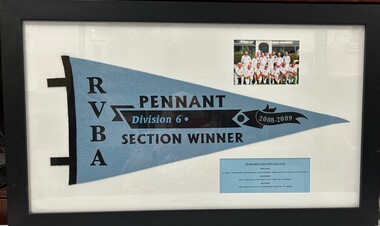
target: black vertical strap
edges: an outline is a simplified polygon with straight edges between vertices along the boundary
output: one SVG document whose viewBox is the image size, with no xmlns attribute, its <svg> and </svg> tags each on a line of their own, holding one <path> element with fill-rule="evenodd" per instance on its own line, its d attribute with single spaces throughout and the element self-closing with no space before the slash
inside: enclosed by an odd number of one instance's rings
<svg viewBox="0 0 380 226">
<path fill-rule="evenodd" d="M 69 130 L 69 185 L 76 184 L 77 182 L 77 159 L 76 138 L 77 134 L 76 127 L 75 103 L 75 94 L 74 89 L 72 69 L 69 56 L 61 56 L 64 68 L 66 81 L 67 98 L 68 108 Z"/>
</svg>

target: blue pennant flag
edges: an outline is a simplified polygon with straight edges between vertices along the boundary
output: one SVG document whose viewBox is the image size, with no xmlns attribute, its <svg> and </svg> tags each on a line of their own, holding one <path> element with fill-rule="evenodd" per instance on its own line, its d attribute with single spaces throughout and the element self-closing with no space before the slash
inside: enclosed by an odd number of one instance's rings
<svg viewBox="0 0 380 226">
<path fill-rule="evenodd" d="M 51 157 L 51 165 L 70 165 L 69 184 L 78 184 L 120 175 L 233 148 L 300 132 L 332 124 L 347 122 L 345 119 L 300 109 L 276 103 L 244 96 L 200 85 L 164 77 L 144 72 L 77 58 L 62 56 L 65 72 L 65 78 L 48 79 L 48 87 L 58 87 L 65 86 L 67 90 L 69 125 L 69 157 Z"/>
</svg>

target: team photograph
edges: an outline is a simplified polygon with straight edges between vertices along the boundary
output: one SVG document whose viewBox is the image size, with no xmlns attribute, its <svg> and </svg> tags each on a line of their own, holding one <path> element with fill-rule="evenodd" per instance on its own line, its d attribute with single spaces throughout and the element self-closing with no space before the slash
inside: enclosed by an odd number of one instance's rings
<svg viewBox="0 0 380 226">
<path fill-rule="evenodd" d="M 299 41 L 275 40 L 234 40 L 234 70 L 233 81 L 234 85 L 299 85 Z"/>
</svg>

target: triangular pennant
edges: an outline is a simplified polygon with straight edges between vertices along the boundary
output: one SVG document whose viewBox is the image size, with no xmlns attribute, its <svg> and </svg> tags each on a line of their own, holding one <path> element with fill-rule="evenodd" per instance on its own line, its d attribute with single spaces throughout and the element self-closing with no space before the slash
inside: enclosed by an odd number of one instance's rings
<svg viewBox="0 0 380 226">
<path fill-rule="evenodd" d="M 236 94 L 220 90 L 139 71 L 67 56 L 63 56 L 66 79 L 48 79 L 48 87 L 67 86 L 68 100 L 70 139 L 70 156 L 66 158 L 51 158 L 51 165 L 70 165 L 70 184 L 82 183 L 102 179 L 208 154 L 232 148 L 296 133 L 332 124 L 348 122 L 344 119 Z"/>
</svg>

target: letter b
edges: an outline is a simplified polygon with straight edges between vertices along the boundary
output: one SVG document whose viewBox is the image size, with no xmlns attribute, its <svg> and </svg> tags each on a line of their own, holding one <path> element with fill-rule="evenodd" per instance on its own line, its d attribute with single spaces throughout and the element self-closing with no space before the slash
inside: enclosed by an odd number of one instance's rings
<svg viewBox="0 0 380 226">
<path fill-rule="evenodd" d="M 105 127 L 98 125 L 93 125 L 92 127 L 91 125 L 92 131 L 92 138 L 91 142 L 101 142 L 105 140 L 106 139 L 106 135 L 104 134 L 105 130 Z"/>
</svg>

